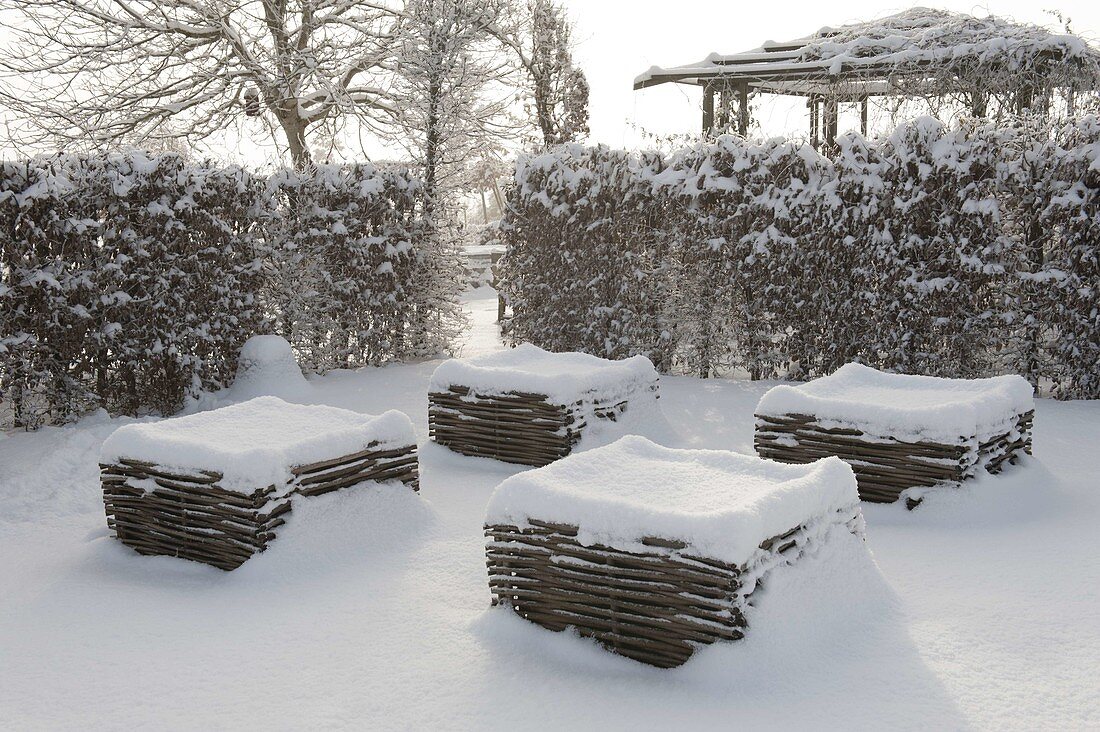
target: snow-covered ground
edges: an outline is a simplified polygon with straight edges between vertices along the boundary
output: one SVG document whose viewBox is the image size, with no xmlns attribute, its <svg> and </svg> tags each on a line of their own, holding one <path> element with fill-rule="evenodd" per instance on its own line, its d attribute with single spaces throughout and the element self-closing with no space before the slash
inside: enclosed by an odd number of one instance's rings
<svg viewBox="0 0 1100 732">
<path fill-rule="evenodd" d="M 935 496 L 911 514 L 898 505 L 865 505 L 868 554 L 857 541 L 843 542 L 774 575 L 758 596 L 745 641 L 706 648 L 680 669 L 662 672 L 604 652 L 588 641 L 539 629 L 489 605 L 481 525 L 493 486 L 520 468 L 451 453 L 426 441 L 426 385 L 436 362 L 336 373 L 312 381 L 307 400 L 377 414 L 393 407 L 411 416 L 422 444 L 422 493 L 374 488 L 337 492 L 299 505 L 271 548 L 231 574 L 182 560 L 141 557 L 107 536 L 97 479 L 98 446 L 123 420 L 91 418 L 74 427 L 0 435 L 0 728 L 268 728 L 484 729 L 489 728 L 671 729 L 801 725 L 813 728 L 1097 729 L 1100 718 L 1100 403 L 1038 401 L 1033 459 L 997 478 L 984 477 L 959 491 Z M 753 408 L 769 383 L 665 377 L 661 389 L 669 444 L 751 452 Z M 498 349 L 493 292 L 484 289 L 469 295 L 472 324 L 466 354 Z"/>
</svg>

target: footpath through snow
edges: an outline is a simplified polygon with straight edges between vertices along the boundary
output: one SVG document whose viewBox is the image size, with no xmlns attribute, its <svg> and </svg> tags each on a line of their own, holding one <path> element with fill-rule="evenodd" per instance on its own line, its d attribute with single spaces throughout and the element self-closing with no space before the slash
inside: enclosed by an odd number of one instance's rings
<svg viewBox="0 0 1100 732">
<path fill-rule="evenodd" d="M 396 408 L 412 418 L 422 450 L 422 493 L 369 489 L 337 492 L 302 503 L 271 548 L 231 574 L 176 559 L 141 557 L 107 536 L 95 461 L 102 441 L 125 420 L 93 417 L 76 426 L 0 437 L 0 728 L 397 728 L 482 729 L 508 722 L 533 728 L 628 729 L 810 725 L 814 728 L 1085 729 L 1100 727 L 1100 530 L 1100 403 L 1037 401 L 1033 459 L 997 478 L 983 478 L 954 493 L 936 495 L 911 514 L 898 505 L 864 505 L 870 556 L 857 543 L 843 542 L 774 575 L 757 597 L 749 635 L 743 642 L 706 647 L 678 671 L 659 671 L 604 652 L 588 641 L 539 629 L 489 605 L 481 524 L 492 489 L 522 468 L 455 454 L 426 442 L 426 387 L 437 361 L 331 374 L 311 381 L 301 400 L 375 414 Z M 752 452 L 753 407 L 770 383 L 663 377 L 660 402 L 668 421 L 653 438 L 667 445 Z M 493 292 L 483 289 L 468 296 L 472 325 L 465 355 L 499 350 Z"/>
</svg>

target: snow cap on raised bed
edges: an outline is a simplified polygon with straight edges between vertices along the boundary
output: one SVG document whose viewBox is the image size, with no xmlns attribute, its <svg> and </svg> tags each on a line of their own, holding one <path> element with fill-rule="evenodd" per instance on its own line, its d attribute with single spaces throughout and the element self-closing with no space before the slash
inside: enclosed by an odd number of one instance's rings
<svg viewBox="0 0 1100 732">
<path fill-rule="evenodd" d="M 756 414 L 766 415 L 803 414 L 850 425 L 879 436 L 914 437 L 953 442 L 960 438 L 985 434 L 1008 423 L 1016 416 L 1034 409 L 1033 388 L 1023 377 L 1011 375 L 979 379 L 956 379 L 888 373 L 850 362 L 832 374 L 800 385 L 780 385 L 769 390 L 758 403 Z"/>
<path fill-rule="evenodd" d="M 237 398 L 246 399 L 267 395 L 291 398 L 301 397 L 310 391 L 310 386 L 304 376 L 288 341 L 277 335 L 259 335 L 249 338 L 241 348 L 236 376 L 231 389 L 232 395 Z"/>
<path fill-rule="evenodd" d="M 615 361 L 575 352 L 552 353 L 530 344 L 522 344 L 514 348 L 468 359 L 451 359 L 440 365 L 432 375 L 430 386 L 431 391 L 445 391 L 451 386 L 466 386 L 481 394 L 502 394 L 508 392 L 521 392 L 545 395 L 551 403 L 569 404 L 587 393 L 621 393 L 643 383 L 654 383 L 659 377 L 652 363 L 642 355 Z"/>
<path fill-rule="evenodd" d="M 547 466 L 517 474 L 501 482 L 488 503 L 486 524 L 526 525 L 529 518 L 579 527 L 578 540 L 587 545 L 599 544 L 631 551 L 652 551 L 639 544 L 643 538 L 654 537 L 686 543 L 683 552 L 740 565 L 748 561 L 764 540 L 778 536 L 813 519 L 858 506 L 856 483 L 851 467 L 834 456 L 806 465 L 788 465 L 728 451 L 666 448 L 634 434 L 603 447 L 572 455 Z"/>
<path fill-rule="evenodd" d="M 215 471 L 224 475 L 218 485 L 245 493 L 270 485 L 281 486 L 291 478 L 290 468 L 360 452 L 372 443 L 379 443 L 378 449 L 414 445 L 415 438 L 411 421 L 405 414 L 392 409 L 378 416 L 325 406 L 290 404 L 270 395 L 214 410 L 156 422 L 125 425 L 114 431 L 103 444 L 100 457 L 101 463 L 115 463 L 124 458 L 152 463 L 166 468 Z"/>
</svg>

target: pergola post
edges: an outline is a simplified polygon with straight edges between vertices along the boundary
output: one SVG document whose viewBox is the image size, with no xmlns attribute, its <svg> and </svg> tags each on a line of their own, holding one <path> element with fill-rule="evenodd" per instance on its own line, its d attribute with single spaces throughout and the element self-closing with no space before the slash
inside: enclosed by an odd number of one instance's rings
<svg viewBox="0 0 1100 732">
<path fill-rule="evenodd" d="M 715 90 L 712 85 L 708 84 L 704 86 L 702 128 L 703 135 L 708 135 L 713 132 L 715 119 Z"/>
<path fill-rule="evenodd" d="M 986 117 L 988 106 L 988 94 L 982 90 L 975 90 L 970 94 L 971 102 L 971 110 L 974 117 L 980 119 Z"/>
<path fill-rule="evenodd" d="M 810 113 L 810 130 L 811 146 L 816 149 L 819 149 L 820 125 L 818 97 L 813 96 L 809 96 L 807 102 Z"/>
<path fill-rule="evenodd" d="M 835 143 L 838 132 L 839 104 L 835 97 L 830 96 L 824 101 L 825 131 L 825 144 L 832 147 Z"/>
<path fill-rule="evenodd" d="M 869 127 L 868 123 L 869 101 L 868 96 L 863 96 L 860 101 L 861 127 L 861 135 L 865 137 L 867 136 Z"/>
<path fill-rule="evenodd" d="M 1027 111 L 1032 107 L 1034 98 L 1034 89 L 1029 85 L 1021 87 L 1016 94 L 1016 114 L 1022 114 Z"/>
<path fill-rule="evenodd" d="M 714 120 L 714 131 L 717 133 L 726 133 L 729 129 L 732 116 L 731 112 L 733 92 L 731 87 L 727 84 L 717 85 L 716 102 Z"/>
<path fill-rule="evenodd" d="M 747 137 L 750 120 L 749 107 L 749 86 L 747 82 L 741 82 L 738 87 L 739 105 L 738 132 L 743 137 Z"/>
</svg>

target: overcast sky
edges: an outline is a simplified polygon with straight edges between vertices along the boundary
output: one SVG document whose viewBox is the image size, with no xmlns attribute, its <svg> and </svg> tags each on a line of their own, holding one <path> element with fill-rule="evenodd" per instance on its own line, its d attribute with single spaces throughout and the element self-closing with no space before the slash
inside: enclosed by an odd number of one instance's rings
<svg viewBox="0 0 1100 732">
<path fill-rule="evenodd" d="M 578 46 L 575 56 L 588 76 L 592 88 L 590 105 L 592 140 L 616 147 L 644 145 L 636 127 L 658 134 L 696 132 L 701 122 L 701 93 L 686 86 L 668 84 L 636 92 L 632 91 L 633 78 L 652 66 L 674 66 L 699 61 L 712 52 L 728 54 L 748 50 L 768 40 L 782 41 L 804 36 L 821 28 L 881 17 L 914 6 L 934 7 L 982 16 L 990 14 L 1043 25 L 1058 25 L 1045 10 L 1058 10 L 1071 19 L 1074 32 L 1095 43 L 1100 36 L 1100 2 L 1075 0 L 994 0 L 980 4 L 969 2 L 906 2 L 851 0 L 841 3 L 809 2 L 798 0 L 634 0 L 565 0 L 575 21 Z M 769 135 L 805 131 L 804 113 L 793 104 L 765 104 L 754 110 L 762 130 Z"/>
<path fill-rule="evenodd" d="M 906 3 L 893 0 L 848 0 L 842 4 L 798 0 L 564 0 L 576 24 L 576 59 L 590 79 L 591 141 L 632 148 L 649 146 L 641 130 L 660 135 L 694 133 L 699 130 L 701 94 L 697 89 L 669 84 L 637 92 L 632 90 L 633 79 L 651 66 L 674 66 L 699 61 L 712 52 L 734 53 L 757 47 L 767 40 L 788 40 L 809 34 L 821 28 L 882 17 L 919 4 L 982 16 L 990 14 L 1057 28 L 1056 20 L 1045 10 L 1058 10 L 1071 19 L 1074 32 L 1095 43 L 1100 39 L 1100 2 L 1080 0 L 992 0 L 983 4 L 961 1 Z M 754 107 L 754 121 L 765 135 L 806 134 L 805 106 L 788 99 L 787 103 L 770 101 Z M 225 139 L 216 143 L 223 158 L 255 164 L 266 156 L 254 142 Z M 856 125 L 856 118 L 853 110 L 841 118 L 842 129 Z M 390 152 L 368 143 L 368 154 L 384 157 Z M 20 153 L 5 146 L 0 138 L 0 156 Z M 0 17 L 0 42 L 6 36 Z"/>
</svg>

